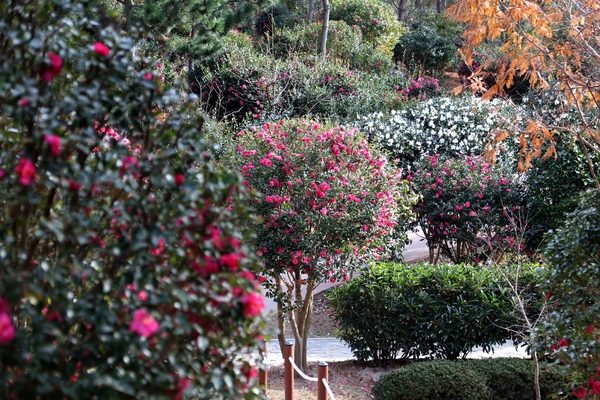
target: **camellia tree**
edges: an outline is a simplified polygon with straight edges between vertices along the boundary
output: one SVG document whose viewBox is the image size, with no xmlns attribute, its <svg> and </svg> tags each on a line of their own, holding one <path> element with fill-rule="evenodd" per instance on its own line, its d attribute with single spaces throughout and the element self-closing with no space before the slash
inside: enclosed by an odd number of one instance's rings
<svg viewBox="0 0 600 400">
<path fill-rule="evenodd" d="M 522 244 L 515 241 L 513 227 L 521 215 L 523 188 L 511 176 L 507 176 L 502 170 L 487 163 L 482 157 L 466 156 L 445 159 L 437 155 L 425 157 L 415 170 L 410 172 L 407 177 L 415 191 L 421 194 L 420 200 L 414 207 L 414 224 L 420 226 L 426 238 L 430 253 L 430 263 L 437 263 L 441 254 L 456 263 L 465 262 L 478 262 L 501 259 L 507 254 Z"/>
<path fill-rule="evenodd" d="M 486 40 L 499 42 L 500 65 L 495 72 L 495 84 L 486 91 L 483 97 L 488 98 L 503 94 L 506 89 L 510 89 L 519 77 L 525 77 L 533 87 L 543 90 L 557 87 L 564 97 L 563 110 L 575 109 L 580 120 L 578 125 L 567 124 L 549 125 L 538 119 L 532 119 L 520 135 L 521 149 L 519 168 L 525 170 L 531 167 L 531 159 L 542 156 L 546 158 L 554 156 L 555 150 L 551 144 L 542 151 L 545 142 L 552 144 L 554 132 L 560 130 L 568 133 L 581 147 L 586 154 L 587 164 L 598 185 L 600 186 L 593 163 L 587 152 L 600 153 L 599 117 L 600 85 L 600 49 L 598 42 L 600 35 L 600 6 L 596 0 L 545 1 L 541 2 L 521 0 L 460 0 L 446 11 L 455 19 L 466 24 L 464 36 L 465 42 L 462 53 L 470 63 L 474 48 Z M 491 60 L 476 71 L 474 78 L 483 81 L 486 68 Z M 499 131 L 494 141 L 504 140 L 510 132 Z"/>
<path fill-rule="evenodd" d="M 259 317 L 264 303 L 252 270 L 257 264 L 245 245 L 250 235 L 233 224 L 246 210 L 226 204 L 226 198 L 241 199 L 245 195 L 239 174 L 215 169 L 200 138 L 202 122 L 188 114 L 177 90 L 160 86 L 149 62 L 134 56 L 134 39 L 123 37 L 106 23 L 87 20 L 82 6 L 63 0 L 43 2 L 30 0 L 0 4 L 0 244 L 0 397 L 8 399 L 63 399 L 202 398 L 260 398 L 251 361 L 234 356 L 245 348 L 257 348 L 262 342 Z M 89 32 L 96 32 L 95 41 L 85 42 Z"/>
<path fill-rule="evenodd" d="M 313 309 L 313 296 L 315 288 L 324 281 L 346 281 L 351 272 L 369 260 L 385 256 L 391 251 L 402 247 L 405 236 L 403 227 L 409 211 L 409 198 L 407 186 L 402 183 L 399 172 L 378 152 L 370 148 L 365 139 L 355 129 L 349 130 L 339 127 L 329 127 L 307 120 L 293 120 L 272 123 L 240 132 L 238 139 L 239 162 L 245 185 L 257 193 L 249 203 L 263 220 L 255 225 L 258 254 L 265 265 L 265 270 L 259 279 L 278 305 L 281 349 L 284 343 L 284 316 L 287 315 L 295 340 L 295 360 L 299 367 L 307 369 L 306 347 Z"/>
</svg>

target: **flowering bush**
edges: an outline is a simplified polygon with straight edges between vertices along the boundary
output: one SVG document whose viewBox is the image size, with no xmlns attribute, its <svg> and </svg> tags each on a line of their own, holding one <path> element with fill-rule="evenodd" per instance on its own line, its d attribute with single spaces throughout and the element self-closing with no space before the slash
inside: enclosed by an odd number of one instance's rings
<svg viewBox="0 0 600 400">
<path fill-rule="evenodd" d="M 466 97 L 456 98 L 440 97 L 421 102 L 411 102 L 402 109 L 392 111 L 388 114 L 376 113 L 364 116 L 355 122 L 355 126 L 368 135 L 371 142 L 378 143 L 403 165 L 408 166 L 427 154 L 438 154 L 447 157 L 463 154 L 482 154 L 489 135 L 500 120 L 501 115 L 508 110 L 500 101 L 482 102 L 474 97 Z M 514 155 L 506 158 L 514 160 Z"/>
<path fill-rule="evenodd" d="M 86 20 L 82 7 L 65 0 L 49 2 L 27 1 L 2 6 L 0 30 L 0 80 L 2 112 L 0 119 L 0 340 L 0 397 L 8 399 L 60 399 L 183 398 L 257 398 L 256 371 L 249 362 L 236 359 L 235 354 L 263 343 L 256 326 L 263 303 L 251 269 L 257 265 L 244 244 L 249 235 L 234 224 L 245 209 L 226 206 L 226 198 L 240 199 L 244 192 L 238 174 L 216 170 L 206 151 L 207 145 L 199 140 L 201 121 L 191 117 L 180 102 L 178 91 L 160 85 L 147 61 L 133 56 L 135 40 L 122 37 L 106 23 Z M 95 31 L 96 43 L 86 34 Z"/>
<path fill-rule="evenodd" d="M 347 280 L 350 272 L 370 259 L 384 257 L 402 244 L 404 223 L 409 212 L 407 188 L 401 181 L 399 171 L 390 166 L 382 155 L 368 146 L 365 139 L 355 130 L 348 130 L 339 127 L 329 128 L 307 120 L 268 123 L 259 128 L 252 128 L 239 134 L 240 167 L 244 178 L 244 185 L 259 193 L 249 202 L 264 222 L 256 224 L 258 253 L 265 266 L 263 284 L 279 304 L 280 312 L 295 310 L 289 314 L 297 347 L 307 335 L 312 311 L 312 295 L 315 287 L 325 280 Z M 302 300 L 301 286 L 306 285 L 306 295 Z M 305 354 L 298 359 L 303 364 Z"/>
<path fill-rule="evenodd" d="M 600 190 L 592 189 L 582 195 L 577 209 L 568 216 L 563 226 L 553 233 L 546 248 L 545 255 L 549 265 L 550 274 L 546 283 L 547 297 L 557 305 L 546 320 L 544 332 L 554 356 L 560 359 L 564 368 L 575 384 L 574 395 L 579 398 L 596 398 L 600 391 L 600 342 L 599 338 L 600 320 L 600 281 L 600 213 Z"/>
<path fill-rule="evenodd" d="M 374 73 L 352 70 L 338 62 L 326 63 L 313 63 L 314 59 L 306 58 L 273 59 L 254 50 L 249 36 L 238 33 L 231 33 L 225 40 L 227 52 L 212 60 L 199 65 L 192 73 L 193 91 L 199 95 L 202 108 L 208 115 L 232 123 L 237 121 L 238 125 L 276 120 L 286 117 L 318 116 L 335 121 L 343 121 L 356 118 L 356 115 L 369 113 L 377 110 L 388 109 L 388 99 L 395 98 L 391 75 L 382 77 Z"/>
<path fill-rule="evenodd" d="M 414 209 L 415 221 L 422 229 L 430 249 L 437 248 L 453 262 L 480 262 L 491 257 L 498 258 L 522 244 L 514 242 L 515 227 L 520 224 L 522 187 L 501 170 L 492 167 L 481 158 L 470 156 L 460 157 L 444 160 L 438 155 L 427 157 L 418 169 L 410 172 L 407 178 L 411 183 L 414 191 L 420 194 L 421 199 Z M 434 262 L 431 252 L 429 261 Z"/>
<path fill-rule="evenodd" d="M 426 100 L 433 97 L 439 96 L 441 90 L 438 79 L 431 77 L 425 79 L 424 77 L 420 77 L 416 80 L 410 77 L 408 84 L 405 88 L 401 89 L 399 85 L 395 87 L 401 97 L 405 100 Z"/>
</svg>

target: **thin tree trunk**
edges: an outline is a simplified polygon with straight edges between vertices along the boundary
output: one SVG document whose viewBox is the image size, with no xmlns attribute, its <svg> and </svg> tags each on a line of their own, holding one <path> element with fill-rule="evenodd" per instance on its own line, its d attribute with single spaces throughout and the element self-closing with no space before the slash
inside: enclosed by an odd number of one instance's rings
<svg viewBox="0 0 600 400">
<path fill-rule="evenodd" d="M 314 10 L 315 0 L 309 0 L 308 18 L 308 22 L 309 24 L 313 22 L 314 16 Z"/>
<path fill-rule="evenodd" d="M 282 305 L 277 301 L 277 313 L 279 333 L 277 334 L 278 340 L 280 346 L 280 350 L 282 358 L 285 357 L 284 353 L 285 341 L 285 327 L 284 320 L 283 316 L 284 316 Z M 277 276 L 275 279 L 277 287 L 279 293 L 283 293 L 283 286 L 281 277 Z"/>
<path fill-rule="evenodd" d="M 407 0 L 400 0 L 399 2 L 397 12 L 398 10 L 397 18 L 398 16 L 398 21 L 403 22 L 405 21 L 406 17 L 406 10 Z"/>
<path fill-rule="evenodd" d="M 438 14 L 441 14 L 442 12 L 442 0 L 436 0 L 436 9 Z"/>
<path fill-rule="evenodd" d="M 188 71 L 192 71 L 194 67 L 194 59 L 190 57 L 190 58 L 188 61 Z M 191 30 L 190 41 L 193 41 L 196 35 L 196 30 L 194 25 Z M 191 74 L 190 75 L 191 77 Z"/>
<path fill-rule="evenodd" d="M 125 24 L 124 24 L 126 33 L 127 32 L 129 32 L 132 23 L 131 18 L 132 20 L 132 12 L 133 4 L 132 0 L 124 0 L 124 8 Z"/>
<path fill-rule="evenodd" d="M 541 400 L 541 393 L 539 381 L 539 362 L 537 356 L 537 352 L 534 351 L 533 355 L 534 361 L 534 383 L 536 396 L 536 400 Z"/>
<path fill-rule="evenodd" d="M 329 23 L 330 5 L 328 0 L 323 0 L 323 14 L 322 29 L 320 42 L 319 47 L 319 53 L 318 53 L 323 63 L 325 61 L 326 53 L 326 44 L 327 40 Z"/>
</svg>

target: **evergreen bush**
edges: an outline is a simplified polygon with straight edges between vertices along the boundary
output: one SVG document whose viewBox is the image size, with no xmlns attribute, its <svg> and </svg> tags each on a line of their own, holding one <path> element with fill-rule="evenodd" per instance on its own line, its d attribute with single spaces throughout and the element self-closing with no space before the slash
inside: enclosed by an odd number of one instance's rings
<svg viewBox="0 0 600 400">
<path fill-rule="evenodd" d="M 181 399 L 184 395 L 200 399 L 260 398 L 253 359 L 242 360 L 235 355 L 262 345 L 260 315 L 263 302 L 253 272 L 258 266 L 247 245 L 251 234 L 234 223 L 247 212 L 241 206 L 228 209 L 226 200 L 245 196 L 239 174 L 217 169 L 208 155 L 208 144 L 202 141 L 202 120 L 193 117 L 180 98 L 182 91 L 161 85 L 151 61 L 135 56 L 136 37 L 121 37 L 119 23 L 108 18 L 101 21 L 87 20 L 83 7 L 64 0 L 43 2 L 28 0 L 0 4 L 0 220 L 0 397 L 4 399 Z"/>
</svg>

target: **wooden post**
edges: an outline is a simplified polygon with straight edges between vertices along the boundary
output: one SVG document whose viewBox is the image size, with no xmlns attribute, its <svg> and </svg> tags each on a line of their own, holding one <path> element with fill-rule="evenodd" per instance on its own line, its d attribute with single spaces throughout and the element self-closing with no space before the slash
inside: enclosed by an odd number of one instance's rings
<svg viewBox="0 0 600 400">
<path fill-rule="evenodd" d="M 328 364 L 325 362 L 319 362 L 318 367 L 318 400 L 328 400 L 328 393 L 324 383 L 323 384 L 323 379 L 328 382 Z"/>
<path fill-rule="evenodd" d="M 263 387 L 263 391 L 266 396 L 268 389 L 268 366 L 264 364 L 266 364 L 267 355 L 268 353 L 267 342 L 265 339 L 264 344 L 264 350 L 262 349 L 259 350 L 262 360 L 263 366 L 259 370 L 259 385 Z"/>
<path fill-rule="evenodd" d="M 295 400 L 294 393 L 294 369 L 289 359 L 291 358 L 293 361 L 294 353 L 294 346 L 292 342 L 286 341 L 284 349 L 284 368 L 285 374 L 284 378 L 285 390 L 285 400 Z"/>
</svg>

